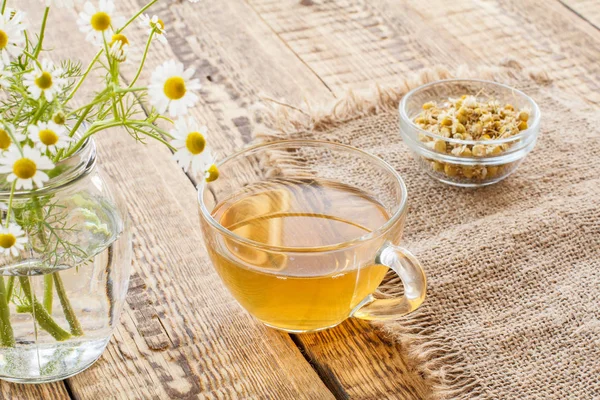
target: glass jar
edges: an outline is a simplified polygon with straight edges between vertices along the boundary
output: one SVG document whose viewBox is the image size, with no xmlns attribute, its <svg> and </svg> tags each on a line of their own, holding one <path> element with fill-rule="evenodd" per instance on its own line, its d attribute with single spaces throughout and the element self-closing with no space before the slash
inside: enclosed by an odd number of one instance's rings
<svg viewBox="0 0 600 400">
<path fill-rule="evenodd" d="M 0 240 L 0 378 L 13 382 L 38 383 L 55 381 L 77 374 L 95 362 L 101 355 L 109 341 L 123 306 L 128 286 L 131 262 L 131 238 L 125 204 L 109 184 L 97 166 L 96 149 L 94 140 L 89 140 L 71 157 L 58 163 L 53 170 L 48 172 L 50 179 L 41 189 L 14 192 L 9 214 L 11 184 L 6 181 L 6 175 L 0 175 L 0 213 L 5 234 L 8 226 L 19 225 L 22 229 L 23 247 L 12 252 L 5 247 L 11 242 Z"/>
</svg>

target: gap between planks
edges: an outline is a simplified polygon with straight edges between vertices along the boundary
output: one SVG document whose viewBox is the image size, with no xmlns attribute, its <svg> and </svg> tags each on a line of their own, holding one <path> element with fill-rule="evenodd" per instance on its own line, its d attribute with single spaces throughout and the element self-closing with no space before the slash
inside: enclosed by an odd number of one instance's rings
<svg viewBox="0 0 600 400">
<path fill-rule="evenodd" d="M 345 400 L 350 399 L 350 395 L 345 391 L 343 384 L 341 384 L 334 373 L 324 365 L 311 358 L 307 350 L 305 345 L 296 334 L 289 334 L 291 339 L 299 350 L 304 358 L 317 374 L 327 388 L 337 400 Z"/>
<path fill-rule="evenodd" d="M 587 23 L 597 30 L 600 31 L 600 27 L 598 26 L 592 21 L 586 17 L 580 12 L 578 11 L 564 0 L 557 0 L 558 2 L 568 10 Z"/>
</svg>

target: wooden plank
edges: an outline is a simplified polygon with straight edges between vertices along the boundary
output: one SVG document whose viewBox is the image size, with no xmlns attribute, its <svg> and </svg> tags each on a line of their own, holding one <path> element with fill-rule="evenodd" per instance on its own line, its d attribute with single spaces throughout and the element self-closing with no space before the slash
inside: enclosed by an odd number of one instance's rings
<svg viewBox="0 0 600 400">
<path fill-rule="evenodd" d="M 318 333 L 297 335 L 295 339 L 328 387 L 338 399 L 411 399 L 420 400 L 429 398 L 431 394 L 429 383 L 416 371 L 416 364 L 406 356 L 406 349 L 399 344 L 381 334 L 368 323 L 357 319 L 350 319 L 335 328 Z"/>
<path fill-rule="evenodd" d="M 597 28 L 600 29 L 600 3 L 596 0 L 559 0 L 561 3 L 574 12 L 579 16 L 584 19 Z"/>
<path fill-rule="evenodd" d="M 454 0 L 450 8 L 444 0 L 433 0 L 425 3 L 417 0 L 404 0 L 401 7 L 393 0 L 376 0 L 371 4 L 395 26 L 404 22 L 407 14 L 417 16 L 415 22 L 421 24 L 423 32 L 427 33 L 422 42 L 426 45 L 434 42 L 447 61 L 443 64 L 454 67 L 459 64 L 496 66 L 510 63 L 514 60 L 524 67 L 533 67 L 542 69 L 548 73 L 558 87 L 595 103 L 600 102 L 600 32 L 588 23 L 582 23 L 581 19 L 557 1 L 531 0 L 484 1 L 480 0 Z"/>
<path fill-rule="evenodd" d="M 307 1 L 247 0 L 272 28 L 324 81 L 336 94 L 347 89 L 367 86 L 377 82 L 383 85 L 394 84 L 398 76 L 432 65 L 443 65 L 453 68 L 459 65 L 499 65 L 514 59 L 525 67 L 540 67 L 548 71 L 560 87 L 594 102 L 600 101 L 598 91 L 600 84 L 600 33 L 591 25 L 582 23 L 574 13 L 570 13 L 557 1 L 533 0 L 486 1 L 480 0 L 458 0 L 450 3 L 444 0 L 421 1 L 417 0 L 345 0 L 335 1 L 313 0 Z"/>
<path fill-rule="evenodd" d="M 335 93 L 341 93 L 350 88 L 354 89 L 376 82 L 384 85 L 393 84 L 399 77 L 436 63 L 436 52 L 424 45 L 415 26 L 407 19 L 408 24 L 398 25 L 393 27 L 385 23 L 384 17 L 376 12 L 369 1 L 353 1 L 349 0 L 335 1 L 313 0 L 302 1 L 290 0 L 247 0 L 252 6 L 271 27 L 306 64 L 310 66 Z"/>
<path fill-rule="evenodd" d="M 44 399 L 69 400 L 70 397 L 65 385 L 63 382 L 58 382 L 47 384 L 39 384 L 35 385 L 27 384 L 15 384 L 4 381 L 0 381 L 0 399 L 29 400 L 27 399 L 35 400 Z"/>
<path fill-rule="evenodd" d="M 98 135 L 101 164 L 129 205 L 134 235 L 134 263 L 130 294 L 119 326 L 110 346 L 100 361 L 81 374 L 69 379 L 69 385 L 76 398 L 117 398 L 140 399 L 156 398 L 225 397 L 257 398 L 267 393 L 275 398 L 331 398 L 331 394 L 288 336 L 266 328 L 249 317 L 233 300 L 221 284 L 200 244 L 202 240 L 196 213 L 197 206 L 194 187 L 172 160 L 169 151 L 157 143 L 150 143 L 146 146 L 136 144 L 124 131 L 116 130 Z M 51 24 L 55 29 L 48 33 L 47 47 L 55 47 L 59 53 L 88 59 L 95 51 L 85 42 L 60 41 L 76 31 L 73 15 L 62 13 L 60 23 Z M 29 0 L 24 8 L 32 14 L 32 21 L 39 17 L 38 1 Z"/>
</svg>

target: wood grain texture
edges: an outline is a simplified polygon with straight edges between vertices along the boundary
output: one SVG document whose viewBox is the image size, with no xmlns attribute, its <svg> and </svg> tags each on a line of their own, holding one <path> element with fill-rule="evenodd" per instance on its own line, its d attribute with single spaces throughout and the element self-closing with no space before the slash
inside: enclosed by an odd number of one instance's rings
<svg viewBox="0 0 600 400">
<path fill-rule="evenodd" d="M 323 332 L 299 335 L 295 338 L 325 383 L 338 399 L 409 399 L 421 400 L 431 397 L 431 389 L 426 379 L 419 374 L 414 365 L 406 355 L 406 349 L 377 331 L 369 323 L 356 319 L 351 319 L 334 328 Z"/>
<path fill-rule="evenodd" d="M 251 133 L 240 129 L 239 122 L 251 118 L 248 109 L 252 104 L 260 99 L 261 92 L 269 93 L 270 97 L 297 104 L 305 96 L 315 99 L 332 99 L 332 95 L 314 75 L 284 46 L 267 39 L 275 34 L 262 24 L 248 22 L 248 16 L 256 12 L 243 2 L 232 1 L 224 4 L 203 3 L 203 12 L 196 24 L 192 6 L 184 2 L 176 6 L 158 8 L 157 13 L 168 16 L 165 20 L 166 25 L 175 27 L 176 31 L 168 31 L 173 56 L 179 57 L 185 64 L 198 66 L 199 76 L 211 76 L 211 82 L 204 82 L 206 90 L 202 104 L 194 110 L 197 117 L 207 122 L 212 132 L 219 132 L 219 148 L 223 154 L 229 153 L 249 140 Z M 416 394 L 426 394 L 424 380 L 408 371 L 403 353 L 399 348 L 392 346 L 397 353 L 394 358 L 388 357 L 386 352 L 378 351 L 389 347 L 368 324 L 361 324 L 362 328 L 368 328 L 362 337 L 353 330 L 339 329 L 336 337 L 349 339 L 336 341 L 333 346 L 339 347 L 339 354 L 345 356 L 342 361 L 335 363 L 336 369 L 331 371 L 332 376 L 340 375 L 340 384 L 357 398 L 395 394 L 404 398 L 420 398 Z M 361 359 L 384 358 L 395 363 L 388 367 L 388 374 L 382 368 L 378 377 L 374 378 L 372 373 L 373 363 L 356 362 L 355 354 L 362 354 Z M 335 355 L 331 354 L 321 360 L 318 352 L 306 351 L 318 372 L 327 367 Z M 202 45 L 198 48 L 187 41 L 175 43 L 172 39 L 173 33 L 180 38 L 193 38 L 194 44 Z M 151 57 L 149 62 L 151 66 L 160 62 L 158 57 Z M 211 97 L 219 93 L 224 94 L 212 102 Z M 252 37 L 257 37 L 256 44 L 247 40 Z M 213 37 L 218 33 L 219 40 L 215 43 Z M 324 334 L 324 341 L 330 340 Z M 186 24 L 180 23 L 185 17 Z M 304 340 L 296 338 L 300 344 Z"/>
<path fill-rule="evenodd" d="M 62 400 L 69 400 L 70 397 L 65 385 L 63 382 L 59 382 L 47 384 L 32 385 L 28 384 L 15 384 L 4 381 L 0 381 L 0 399 L 5 400 L 51 399 Z"/>
<path fill-rule="evenodd" d="M 213 270 L 203 249 L 197 214 L 196 193 L 193 185 L 173 161 L 170 152 L 160 144 L 152 142 L 145 146 L 139 145 L 123 131 L 116 130 L 98 135 L 99 151 L 102 168 L 115 184 L 115 190 L 124 196 L 129 207 L 134 236 L 134 263 L 130 294 L 118 328 L 110 345 L 100 361 L 84 372 L 68 380 L 69 387 L 76 398 L 144 399 L 191 398 L 259 398 L 266 393 L 275 398 L 290 398 L 325 399 L 333 397 L 287 334 L 268 329 L 251 318 L 232 299 Z M 88 60 L 95 53 L 94 48 L 81 40 L 66 43 L 60 39 L 77 32 L 74 16 L 61 13 L 61 20 L 48 35 L 46 47 L 56 49 L 53 58 L 64 54 Z M 29 0 L 24 8 L 30 11 L 32 21 L 39 18 L 39 1 Z M 142 42 L 144 33 L 139 29 L 130 33 L 130 40 Z M 225 135 L 220 142 L 228 143 L 233 139 Z"/>
<path fill-rule="evenodd" d="M 600 32 L 555 0 L 458 0 L 450 2 L 443 0 L 422 1 L 418 0 L 342 0 L 338 1 L 316 0 L 306 1 L 284 0 L 247 0 L 280 37 L 314 70 L 335 93 L 351 88 L 370 86 L 375 82 L 384 85 L 393 85 L 398 75 L 405 75 L 427 66 L 442 65 L 454 68 L 462 64 L 473 65 L 501 65 L 515 60 L 525 67 L 539 67 L 550 73 L 559 86 L 592 102 L 600 101 L 599 89 L 600 85 Z"/>
<path fill-rule="evenodd" d="M 308 1 L 248 0 L 250 4 L 282 39 L 317 73 L 335 94 L 347 89 L 369 86 L 376 82 L 383 85 L 393 85 L 398 77 L 428 66 L 443 65 L 454 68 L 462 64 L 498 66 L 516 60 L 525 67 L 538 67 L 548 70 L 561 87 L 596 102 L 597 92 L 599 42 L 596 33 L 588 27 L 581 27 L 578 19 L 557 2 L 546 8 L 546 2 L 528 1 L 431 1 L 359 0 L 337 1 L 313 0 Z M 365 324 L 353 321 L 326 333 L 299 337 L 295 339 L 303 348 L 332 391 L 342 397 L 362 398 L 391 397 L 422 398 L 428 394 L 425 386 L 418 376 L 411 375 L 401 349 L 396 348 L 389 352 L 395 356 L 380 372 L 374 363 L 366 359 L 369 355 L 386 359 L 386 350 L 390 350 L 376 331 Z"/>
<path fill-rule="evenodd" d="M 208 126 L 210 135 L 216 135 L 211 144 L 218 156 L 228 155 L 252 141 L 251 124 L 254 106 L 258 104 L 264 96 L 293 103 L 301 103 L 304 98 L 326 101 L 331 101 L 334 97 L 314 72 L 310 70 L 243 0 L 229 0 L 225 2 L 203 1 L 194 5 L 187 1 L 171 2 L 158 2 L 149 13 L 159 15 L 165 21 L 169 43 L 168 47 L 157 43 L 147 62 L 147 67 L 140 80 L 148 80 L 153 69 L 168 58 L 178 59 L 187 67 L 193 67 L 203 86 L 199 102 L 192 112 L 193 116 Z M 127 0 L 119 4 L 119 9 L 129 16 L 146 3 L 141 0 Z M 146 29 L 135 25 L 128 29 L 129 34 L 143 41 Z M 124 76 L 133 76 L 133 62 L 130 68 L 124 67 Z"/>
<path fill-rule="evenodd" d="M 378 83 L 384 85 L 392 85 L 398 77 L 436 63 L 433 52 L 424 51 L 416 31 L 409 25 L 390 26 L 380 14 L 371 6 L 370 1 L 354 1 L 350 0 L 336 1 L 314 0 L 307 1 L 285 0 L 248 0 L 249 4 L 254 8 L 269 25 L 310 68 L 315 71 L 334 93 L 341 93 L 350 88 L 355 89 L 368 83 Z"/>
<path fill-rule="evenodd" d="M 600 3 L 596 0 L 559 0 L 560 2 L 574 12 L 583 19 L 587 21 L 591 24 L 600 30 Z"/>
<path fill-rule="evenodd" d="M 205 88 L 193 115 L 210 127 L 211 142 L 220 156 L 246 145 L 252 138 L 250 127 L 253 107 L 264 95 L 296 105 L 305 99 L 329 101 L 349 88 L 364 88 L 375 83 L 392 86 L 398 77 L 435 65 L 497 65 L 515 59 L 525 66 L 547 68 L 558 85 L 593 102 L 600 102 L 600 33 L 590 24 L 598 24 L 597 0 L 561 0 L 580 16 L 555 0 L 433 0 L 426 2 L 415 0 L 250 0 L 204 1 L 194 4 L 181 0 L 159 2 L 150 12 L 165 20 L 170 45 L 157 44 L 141 81 L 147 80 L 153 68 L 169 57 L 194 67 Z M 68 381 L 75 398 L 145 399 L 180 398 L 332 398 L 388 398 L 422 399 L 428 396 L 427 382 L 415 372 L 400 345 L 389 342 L 367 323 L 351 320 L 327 332 L 292 337 L 260 326 L 233 301 L 217 278 L 203 249 L 197 221 L 194 186 L 172 162 L 168 151 L 154 143 L 144 147 L 136 144 L 123 132 L 116 131 L 99 138 L 103 166 L 127 199 L 134 227 L 134 274 L 121 323 L 103 357 L 93 367 Z M 78 32 L 73 13 L 61 12 L 51 30 L 50 41 L 60 53 L 89 58 L 93 51 Z M 63 384 L 20 387 L 2 382 L 2 398 L 69 398 Z M 145 39 L 144 30 L 135 24 L 127 33 L 131 42 L 140 49 Z M 142 0 L 125 0 L 116 2 L 123 14 L 129 15 L 143 4 Z M 39 0 L 19 1 L 19 6 L 29 11 L 33 20 L 39 20 Z M 132 75 L 131 67 L 124 67 L 124 78 Z M 77 38 L 61 43 L 61 37 Z M 296 344 L 311 363 L 305 361 Z"/>
<path fill-rule="evenodd" d="M 541 69 L 549 73 L 558 87 L 594 103 L 600 102 L 600 32 L 561 4 L 557 1 L 533 0 L 453 0 L 451 7 L 444 0 L 433 0 L 425 3 L 417 0 L 403 0 L 400 7 L 397 2 L 389 0 L 375 0 L 372 5 L 396 25 L 406 19 L 406 14 L 419 16 L 418 22 L 423 26 L 424 34 L 422 42 L 434 42 L 446 57 L 446 66 L 455 67 L 460 64 L 497 66 L 518 62 L 521 66 Z"/>
</svg>

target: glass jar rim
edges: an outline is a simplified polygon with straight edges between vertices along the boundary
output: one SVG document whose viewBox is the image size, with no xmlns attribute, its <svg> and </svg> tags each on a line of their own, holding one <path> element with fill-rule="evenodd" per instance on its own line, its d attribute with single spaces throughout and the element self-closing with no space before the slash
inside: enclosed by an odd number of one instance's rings
<svg viewBox="0 0 600 400">
<path fill-rule="evenodd" d="M 399 104 L 398 108 L 401 120 L 408 124 L 413 129 L 417 132 L 431 137 L 435 139 L 440 139 L 452 144 L 467 145 L 475 145 L 479 144 L 492 145 L 497 145 L 514 142 L 538 133 L 541 117 L 541 113 L 538 105 L 532 98 L 521 91 L 517 89 L 507 85 L 493 81 L 476 79 L 444 79 L 425 84 L 413 89 L 403 96 Z M 449 83 L 480 83 L 498 87 L 508 90 L 520 96 L 529 103 L 534 115 L 534 119 L 531 125 L 526 129 L 513 136 L 503 139 L 481 140 L 468 140 L 448 138 L 420 128 L 408 115 L 406 110 L 408 100 L 417 93 L 423 90 L 440 84 Z"/>
<path fill-rule="evenodd" d="M 42 188 L 36 188 L 32 190 L 16 190 L 14 193 L 14 198 L 21 198 L 35 196 L 42 196 L 57 192 L 73 184 L 89 174 L 94 168 L 96 164 L 96 145 L 93 137 L 87 137 L 79 148 L 70 156 L 62 160 L 55 164 L 55 168 L 61 165 L 67 165 L 71 161 L 80 159 L 72 168 L 49 179 Z M 10 190 L 6 190 L 0 189 L 0 199 L 10 196 Z M 82 137 L 79 132 L 74 135 L 76 139 Z"/>
<path fill-rule="evenodd" d="M 218 169 L 233 160 L 248 154 L 265 149 L 284 146 L 310 147 L 327 147 L 355 153 L 364 158 L 368 158 L 391 174 L 400 187 L 401 197 L 397 210 L 379 227 L 368 233 L 351 240 L 331 245 L 311 247 L 292 247 L 271 245 L 248 239 L 234 233 L 219 223 L 208 210 L 204 201 L 204 194 L 209 185 L 204 179 L 198 186 L 198 200 L 202 216 L 211 226 L 224 236 L 237 242 L 266 251 L 292 253 L 317 253 L 340 250 L 355 246 L 383 235 L 405 214 L 407 206 L 407 189 L 404 181 L 398 172 L 389 164 L 381 158 L 349 145 L 328 141 L 302 139 L 304 140 L 292 139 L 288 140 L 280 140 L 262 143 L 247 147 L 225 158 L 216 164 Z"/>
</svg>

